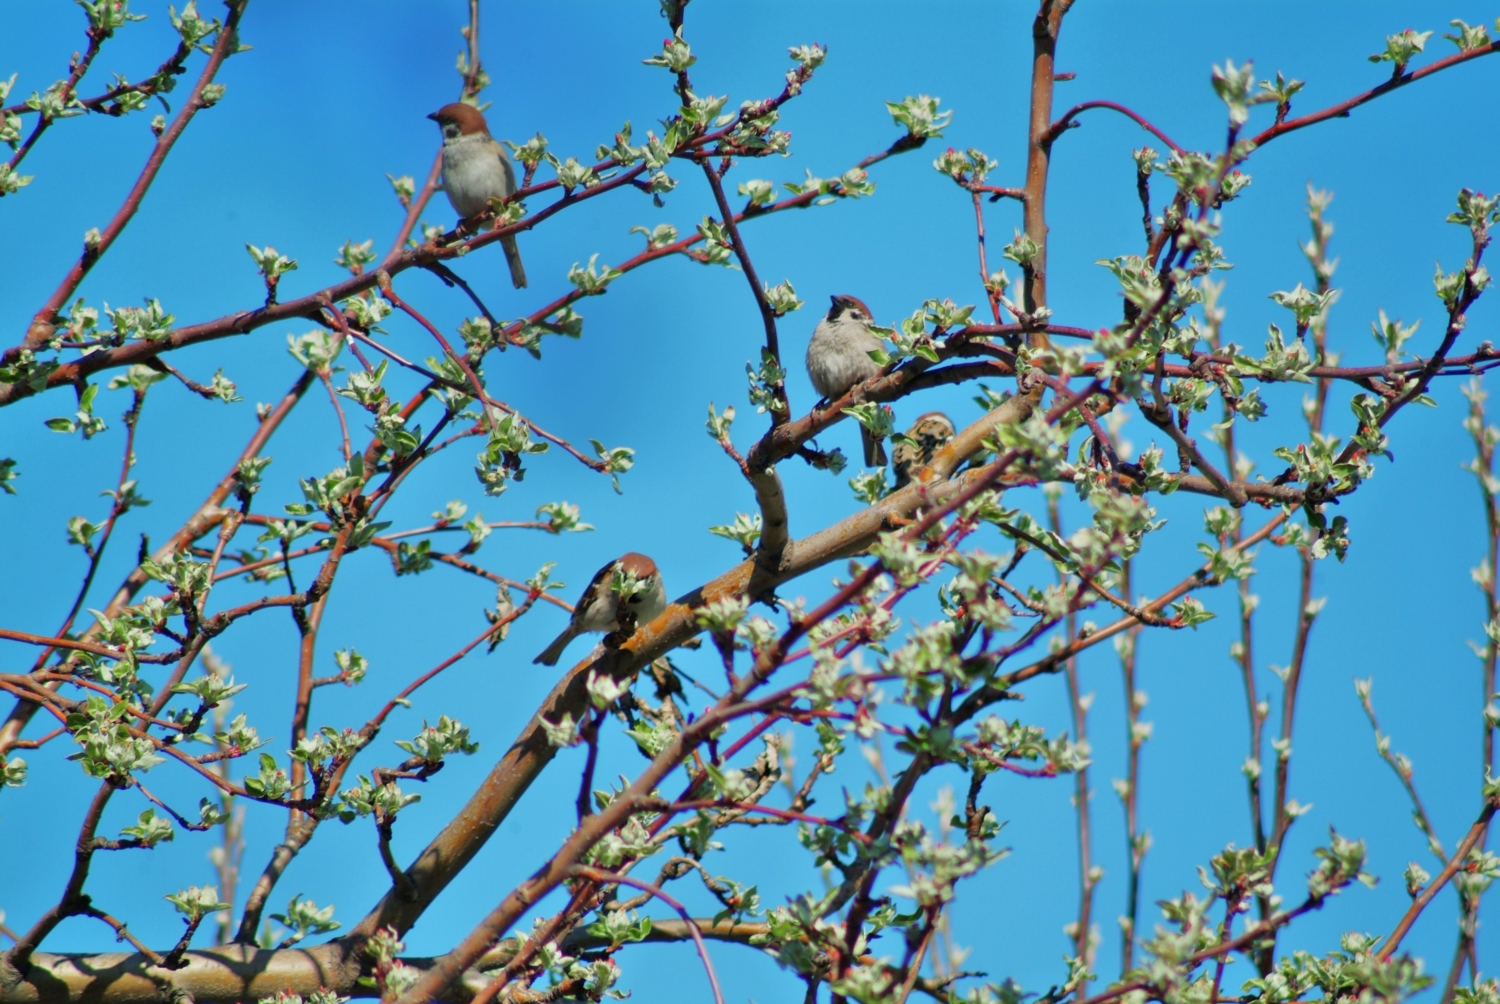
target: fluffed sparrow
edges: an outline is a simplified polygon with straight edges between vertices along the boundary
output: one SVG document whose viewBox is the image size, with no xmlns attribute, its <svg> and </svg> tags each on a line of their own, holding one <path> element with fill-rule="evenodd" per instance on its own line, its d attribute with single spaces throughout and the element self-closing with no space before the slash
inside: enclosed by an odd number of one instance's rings
<svg viewBox="0 0 1500 1004">
<path fill-rule="evenodd" d="M 899 488 L 910 482 L 912 472 L 930 463 L 937 452 L 953 438 L 956 429 L 950 419 L 939 410 L 922 415 L 899 439 L 893 450 L 893 467 L 895 475 L 895 487 Z"/>
<path fill-rule="evenodd" d="M 665 589 L 657 567 L 652 558 L 630 551 L 606 565 L 597 572 L 579 599 L 567 628 L 533 661 L 537 664 L 554 666 L 570 642 L 582 633 L 620 630 L 622 619 L 633 619 L 636 626 L 648 623 L 664 611 L 667 604 Z"/>
<path fill-rule="evenodd" d="M 451 102 L 428 116 L 441 126 L 443 137 L 443 187 L 454 210 L 465 220 L 487 210 L 490 199 L 510 197 L 517 188 L 513 167 L 503 146 L 491 137 L 483 114 L 471 105 Z M 514 235 L 506 235 L 500 239 L 515 288 L 524 288 L 528 283 Z"/>
<path fill-rule="evenodd" d="M 882 339 L 869 329 L 873 321 L 869 310 L 862 301 L 848 295 L 833 295 L 829 312 L 816 326 L 807 350 L 806 365 L 813 386 L 824 398 L 831 401 L 843 396 L 854 385 L 880 374 L 881 368 L 868 354 L 883 347 Z M 876 467 L 885 466 L 887 459 L 882 442 L 861 425 L 865 465 Z"/>
</svg>

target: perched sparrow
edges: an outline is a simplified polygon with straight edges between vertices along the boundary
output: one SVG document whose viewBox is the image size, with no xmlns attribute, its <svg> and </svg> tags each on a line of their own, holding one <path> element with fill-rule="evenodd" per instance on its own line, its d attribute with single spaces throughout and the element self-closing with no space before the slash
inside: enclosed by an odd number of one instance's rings
<svg viewBox="0 0 1500 1004">
<path fill-rule="evenodd" d="M 661 577 L 652 559 L 639 553 L 629 552 L 606 565 L 596 573 L 576 605 L 569 625 L 533 662 L 538 664 L 554 666 L 569 643 L 581 633 L 619 630 L 622 614 L 634 614 L 636 625 L 642 625 L 654 619 L 666 608 L 667 600 Z M 615 589 L 617 572 L 622 572 L 635 577 L 638 589 L 628 595 Z"/>
<path fill-rule="evenodd" d="M 813 386 L 825 399 L 832 400 L 841 397 L 854 385 L 879 374 L 881 368 L 868 354 L 883 347 L 882 339 L 870 330 L 872 320 L 869 309 L 858 299 L 845 295 L 833 295 L 831 308 L 815 329 L 807 349 L 806 366 Z M 888 461 L 881 441 L 861 425 L 865 465 L 883 467 Z"/>
<path fill-rule="evenodd" d="M 484 117 L 475 107 L 461 103 L 452 103 L 427 116 L 440 125 L 443 133 L 443 187 L 453 208 L 465 220 L 487 210 L 490 198 L 508 198 L 517 188 L 513 167 L 503 146 L 491 137 Z M 527 282 L 521 258 L 513 235 L 507 235 L 500 239 L 515 288 L 525 288 Z"/>
<path fill-rule="evenodd" d="M 893 467 L 895 474 L 895 487 L 900 488 L 911 481 L 911 472 L 930 463 L 937 452 L 953 438 L 956 430 L 948 417 L 941 412 L 934 411 L 923 415 L 904 433 L 903 440 L 896 445 L 893 451 Z"/>
</svg>

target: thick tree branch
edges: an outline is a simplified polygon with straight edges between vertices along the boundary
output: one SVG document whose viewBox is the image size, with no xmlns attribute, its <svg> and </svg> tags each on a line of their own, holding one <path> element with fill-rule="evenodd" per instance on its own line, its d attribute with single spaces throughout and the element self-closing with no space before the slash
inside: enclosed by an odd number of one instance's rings
<svg viewBox="0 0 1500 1004">
<path fill-rule="evenodd" d="M 205 1004 L 239 1004 L 286 991 L 308 996 L 323 988 L 361 1000 L 379 996 L 373 989 L 355 982 L 362 973 L 359 963 L 346 961 L 340 944 L 336 943 L 271 950 L 236 944 L 183 953 L 184 967 L 173 972 L 156 967 L 156 958 L 138 953 L 62 954 L 34 953 L 27 978 L 13 984 L 0 983 L 0 1004 L 77 1004 L 98 1000 L 105 991 L 115 1001 L 150 1004 L 168 997 Z M 439 1001 L 465 1003 L 489 981 L 486 974 L 506 964 L 518 948 L 517 939 L 506 939 L 491 950 Z M 692 921 L 704 939 L 743 945 L 768 931 L 764 923 L 737 923 L 699 918 Z M 693 940 L 688 922 L 674 918 L 654 920 L 645 943 L 677 943 Z M 603 947 L 606 941 L 580 931 L 569 936 L 561 946 L 570 953 Z M 437 959 L 403 956 L 402 963 L 421 973 L 429 970 Z"/>
<path fill-rule="evenodd" d="M 557 723 L 566 715 L 578 722 L 589 705 L 586 681 L 592 670 L 624 677 L 700 633 L 694 610 L 718 599 L 746 595 L 759 570 L 752 558 L 677 600 L 658 619 L 642 627 L 616 652 L 608 652 L 598 660 L 584 659 L 562 678 L 468 803 L 406 870 L 419 896 L 414 900 L 403 899 L 394 889 L 350 932 L 349 940 L 366 937 L 388 925 L 405 932 L 478 852 L 556 753 L 540 723 L 542 719 Z M 770 589 L 838 559 L 861 552 L 882 532 L 921 509 L 936 505 L 960 492 L 968 478 L 949 479 L 963 462 L 976 453 L 997 423 L 1019 421 L 1031 410 L 1028 399 L 1013 399 L 958 434 L 907 487 L 809 537 L 790 542 L 780 571 L 764 575 Z"/>
<path fill-rule="evenodd" d="M 1048 250 L 1048 229 L 1045 205 L 1051 149 L 1050 129 L 1055 77 L 1055 56 L 1061 22 L 1074 0 L 1042 0 L 1032 26 L 1033 50 L 1025 191 L 1023 209 L 1025 233 L 1036 246 L 1035 257 L 1023 266 L 1024 284 L 1024 308 L 1028 315 L 1035 315 L 1037 310 L 1048 306 L 1046 291 Z M 1033 333 L 1030 337 L 1035 345 L 1046 344 L 1045 334 Z"/>
</svg>

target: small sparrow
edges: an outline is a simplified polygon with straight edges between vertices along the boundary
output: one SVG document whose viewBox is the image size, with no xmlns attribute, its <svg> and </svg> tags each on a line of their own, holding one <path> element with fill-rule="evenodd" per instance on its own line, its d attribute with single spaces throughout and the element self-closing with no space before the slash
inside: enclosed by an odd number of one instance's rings
<svg viewBox="0 0 1500 1004">
<path fill-rule="evenodd" d="M 869 310 L 862 301 L 848 295 L 833 295 L 831 299 L 832 307 L 816 327 L 807 350 L 806 365 L 813 387 L 830 402 L 844 395 L 854 385 L 880 374 L 881 368 L 868 353 L 884 348 L 882 339 L 869 329 L 873 322 Z M 885 466 L 887 459 L 881 440 L 861 425 L 865 465 L 876 467 Z"/>
<path fill-rule="evenodd" d="M 578 635 L 589 632 L 606 632 L 618 630 L 623 615 L 633 615 L 636 625 L 643 625 L 654 619 L 666 609 L 667 601 L 664 585 L 653 559 L 639 553 L 629 552 L 606 565 L 597 572 L 579 599 L 567 628 L 533 661 L 537 664 L 554 666 L 569 643 Z M 626 594 L 615 587 L 629 583 L 629 576 L 633 576 L 637 584 L 636 591 Z"/>
<path fill-rule="evenodd" d="M 912 472 L 930 463 L 937 452 L 953 438 L 956 430 L 950 419 L 942 412 L 934 411 L 923 415 L 904 433 L 902 439 L 893 449 L 893 467 L 895 474 L 895 487 L 899 488 L 910 482 Z"/>
<path fill-rule="evenodd" d="M 503 146 L 491 137 L 484 115 L 471 105 L 451 102 L 428 116 L 441 126 L 443 137 L 443 187 L 454 210 L 465 220 L 489 209 L 489 200 L 509 198 L 517 188 L 514 170 Z M 514 235 L 506 235 L 500 239 L 515 288 L 524 288 L 528 283 Z"/>
</svg>

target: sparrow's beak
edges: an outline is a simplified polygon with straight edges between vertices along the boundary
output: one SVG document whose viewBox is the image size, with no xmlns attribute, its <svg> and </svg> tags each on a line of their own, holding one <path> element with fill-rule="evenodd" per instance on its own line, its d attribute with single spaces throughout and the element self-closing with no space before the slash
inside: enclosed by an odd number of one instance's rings
<svg viewBox="0 0 1500 1004">
<path fill-rule="evenodd" d="M 835 306 L 839 305 L 841 299 L 841 295 L 831 295 L 830 298 L 831 303 Z"/>
<path fill-rule="evenodd" d="M 437 113 L 435 112 L 426 116 L 429 120 L 437 121 L 438 117 Z"/>
</svg>

